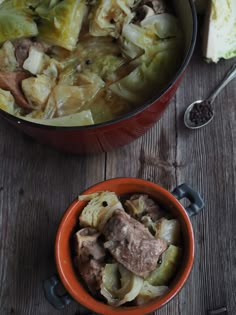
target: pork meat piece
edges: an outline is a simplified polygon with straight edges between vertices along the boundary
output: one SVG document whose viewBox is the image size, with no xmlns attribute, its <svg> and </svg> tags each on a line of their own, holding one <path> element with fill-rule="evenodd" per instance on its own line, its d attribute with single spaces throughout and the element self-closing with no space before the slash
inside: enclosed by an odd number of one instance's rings
<svg viewBox="0 0 236 315">
<path fill-rule="evenodd" d="M 131 217 L 126 213 L 124 211 L 116 210 L 111 218 L 106 223 L 102 231 L 107 240 L 104 245 L 115 259 L 130 271 L 139 276 L 144 277 L 156 268 L 159 257 L 167 248 L 167 242 L 159 239 L 155 239 L 144 225 Z"/>
<path fill-rule="evenodd" d="M 135 194 L 131 196 L 129 200 L 126 200 L 125 204 L 129 213 L 132 217 L 136 218 L 139 220 L 144 216 L 149 216 L 154 222 L 160 218 L 164 216 L 164 212 L 156 202 L 150 198 L 149 197 L 148 195 L 144 194 Z"/>
<path fill-rule="evenodd" d="M 37 48 L 41 51 L 46 52 L 48 47 L 47 46 L 46 44 L 39 42 L 32 41 L 31 39 L 25 38 L 23 39 L 18 39 L 14 41 L 15 51 L 15 55 L 18 62 L 21 67 L 26 59 L 28 58 L 30 48 L 33 46 Z"/>
<path fill-rule="evenodd" d="M 101 243 L 100 244 L 99 239 L 100 233 L 96 229 L 90 228 L 84 228 L 76 233 L 75 237 L 76 239 L 76 246 L 75 251 L 76 249 L 77 255 L 75 261 L 75 263 L 79 271 L 81 276 L 86 284 L 91 293 L 95 295 L 98 293 L 102 281 L 102 277 L 101 273 L 104 266 L 105 250 Z"/>
</svg>

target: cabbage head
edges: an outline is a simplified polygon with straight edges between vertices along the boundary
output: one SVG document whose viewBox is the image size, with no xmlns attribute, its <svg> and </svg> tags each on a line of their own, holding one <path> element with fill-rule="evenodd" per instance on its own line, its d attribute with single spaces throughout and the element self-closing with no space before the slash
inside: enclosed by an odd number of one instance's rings
<svg viewBox="0 0 236 315">
<path fill-rule="evenodd" d="M 228 59 L 236 56 L 236 0 L 211 0 L 210 2 L 209 11 L 206 17 L 204 35 L 203 42 L 204 40 L 203 53 L 205 58 L 209 61 L 217 63 L 221 58 Z"/>
</svg>

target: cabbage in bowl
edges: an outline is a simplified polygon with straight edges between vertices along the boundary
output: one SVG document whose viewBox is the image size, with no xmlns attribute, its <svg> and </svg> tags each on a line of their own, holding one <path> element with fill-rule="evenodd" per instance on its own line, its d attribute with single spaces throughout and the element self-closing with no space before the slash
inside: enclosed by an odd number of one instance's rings
<svg viewBox="0 0 236 315">
<path fill-rule="evenodd" d="M 13 95 L 4 89 L 0 89 L 0 108 L 14 115 L 32 122 L 49 125 L 70 126 L 90 125 L 115 119 L 136 108 L 152 97 L 153 93 L 163 89 L 176 71 L 180 63 L 182 54 L 183 35 L 178 20 L 165 0 L 93 0 L 71 0 L 63 1 L 55 0 L 27 1 L 5 0 L 0 3 L 0 72 L 5 73 L 26 72 L 30 75 L 21 82 L 21 88 L 28 103 L 27 108 L 17 105 Z"/>
</svg>

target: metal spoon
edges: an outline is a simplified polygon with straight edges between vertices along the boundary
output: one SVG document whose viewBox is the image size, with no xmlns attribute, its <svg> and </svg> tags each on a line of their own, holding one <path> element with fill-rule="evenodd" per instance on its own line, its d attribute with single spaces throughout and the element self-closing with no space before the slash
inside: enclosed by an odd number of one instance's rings
<svg viewBox="0 0 236 315">
<path fill-rule="evenodd" d="M 212 108 L 212 104 L 217 96 L 229 82 L 235 78 L 236 78 L 236 63 L 232 65 L 232 66 L 224 78 L 217 87 L 210 95 L 207 99 L 203 100 L 198 100 L 189 105 L 186 110 L 184 116 L 184 123 L 187 128 L 192 129 L 198 129 L 206 125 L 211 122 L 214 116 L 214 112 Z M 190 119 L 190 114 L 195 106 L 195 110 L 198 110 L 200 116 L 202 113 L 202 117 L 208 110 L 208 116 L 205 122 L 203 118 L 203 120 L 197 124 Z"/>
</svg>

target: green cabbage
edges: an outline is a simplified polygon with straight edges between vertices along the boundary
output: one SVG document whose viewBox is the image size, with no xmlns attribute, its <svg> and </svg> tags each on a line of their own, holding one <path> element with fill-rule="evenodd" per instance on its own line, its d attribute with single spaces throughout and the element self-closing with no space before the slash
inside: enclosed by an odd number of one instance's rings
<svg viewBox="0 0 236 315">
<path fill-rule="evenodd" d="M 108 304 L 115 306 L 119 306 L 127 302 L 134 300 L 139 293 L 143 285 L 143 279 L 137 276 L 126 269 L 121 265 L 117 263 L 111 264 L 106 264 L 102 274 L 102 278 L 101 293 L 107 300 Z"/>
<path fill-rule="evenodd" d="M 228 59 L 236 56 L 236 0 L 211 0 L 210 2 L 209 11 L 206 17 L 204 35 L 203 53 L 205 58 L 209 61 L 218 62 L 220 58 Z"/>
<path fill-rule="evenodd" d="M 11 1 L 5 1 L 0 6 L 0 43 L 1 43 L 7 40 L 12 40 L 23 37 L 27 37 L 36 36 L 38 33 L 38 28 L 31 15 L 27 10 L 15 7 Z"/>
<path fill-rule="evenodd" d="M 92 36 L 106 36 L 110 35 L 116 38 L 118 38 L 121 32 L 123 25 L 130 22 L 134 16 L 134 15 L 131 11 L 130 7 L 133 5 L 134 1 L 132 0 L 118 0 L 114 1 L 108 0 L 102 0 L 96 2 L 94 7 L 93 7 L 90 15 L 89 16 L 90 21 L 89 30 Z"/>
<path fill-rule="evenodd" d="M 146 281 L 144 281 L 143 285 L 138 295 L 135 300 L 136 304 L 138 305 L 142 305 L 146 303 L 152 299 L 156 297 L 161 296 L 168 292 L 168 289 L 170 289 L 166 286 L 153 286 Z"/>
<path fill-rule="evenodd" d="M 56 2 L 52 4 L 51 1 L 43 1 L 42 5 L 35 9 L 37 13 L 41 18 L 39 25 L 39 37 L 44 40 L 54 45 L 62 47 L 71 51 L 76 47 L 77 42 L 80 31 L 84 17 L 87 11 L 85 0 L 64 0 L 66 1 Z"/>
<path fill-rule="evenodd" d="M 160 266 L 158 266 L 155 270 L 151 272 L 147 278 L 145 280 L 152 285 L 156 286 L 159 285 L 167 285 L 177 270 L 182 254 L 182 249 L 176 246 L 172 245 L 170 245 L 166 251 L 162 254 Z"/>
<path fill-rule="evenodd" d="M 92 116 L 91 111 L 87 110 L 86 111 L 82 111 L 78 113 L 61 117 L 49 119 L 39 119 L 33 118 L 29 116 L 20 116 L 21 119 L 26 120 L 33 123 L 51 126 L 64 126 L 64 127 L 92 125 L 94 122 Z"/>
<path fill-rule="evenodd" d="M 166 16 L 164 13 L 160 18 L 156 17 L 152 19 L 143 27 L 133 24 L 124 25 L 121 40 L 123 43 L 123 54 L 135 59 L 136 69 L 119 81 L 111 85 L 110 88 L 112 92 L 124 98 L 132 103 L 141 104 L 153 94 L 155 90 L 160 91 L 171 78 L 177 69 L 180 63 L 182 44 L 182 33 L 174 17 L 172 18 L 168 15 L 167 22 L 160 26 L 160 20 Z"/>
</svg>

